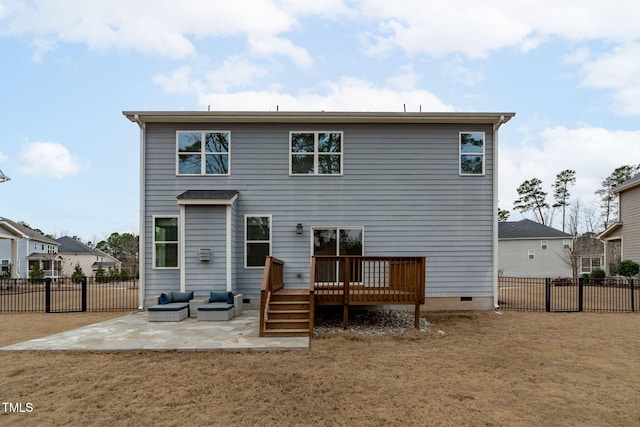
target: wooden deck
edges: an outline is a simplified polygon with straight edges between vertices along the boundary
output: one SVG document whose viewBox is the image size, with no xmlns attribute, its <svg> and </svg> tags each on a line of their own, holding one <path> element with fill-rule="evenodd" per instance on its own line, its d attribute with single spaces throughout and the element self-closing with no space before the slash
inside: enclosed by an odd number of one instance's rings
<svg viewBox="0 0 640 427">
<path fill-rule="evenodd" d="M 310 286 L 305 292 L 308 297 L 308 333 L 312 337 L 315 305 L 343 305 L 343 323 L 345 330 L 348 326 L 348 306 L 353 305 L 413 305 L 415 312 L 415 327 L 419 328 L 420 305 L 425 303 L 425 285 L 426 261 L 424 257 L 317 256 L 311 259 Z M 290 335 L 290 331 L 274 331 L 270 324 L 283 324 L 285 329 L 297 329 L 302 332 L 299 328 L 293 326 L 301 326 L 299 310 L 289 326 L 284 322 L 274 322 L 274 316 L 285 316 L 280 312 L 283 300 L 294 298 L 284 288 L 284 261 L 268 256 L 265 268 L 261 293 L 261 333 L 275 335 L 279 333 Z M 288 303 L 293 304 L 300 301 L 300 290 L 296 290 L 296 299 Z"/>
</svg>

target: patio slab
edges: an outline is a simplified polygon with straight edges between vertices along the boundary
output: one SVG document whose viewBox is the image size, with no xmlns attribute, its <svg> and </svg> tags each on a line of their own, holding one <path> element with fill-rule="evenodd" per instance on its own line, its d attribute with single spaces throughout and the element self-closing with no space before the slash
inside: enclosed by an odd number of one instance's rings
<svg viewBox="0 0 640 427">
<path fill-rule="evenodd" d="M 309 337 L 259 337 L 259 310 L 245 310 L 241 316 L 225 321 L 200 322 L 192 317 L 179 322 L 148 322 L 146 312 L 133 312 L 123 316 L 103 322 L 49 336 L 2 347 L 0 351 L 36 350 L 59 351 L 119 351 L 142 350 L 175 351 L 264 351 L 309 350 Z"/>
</svg>

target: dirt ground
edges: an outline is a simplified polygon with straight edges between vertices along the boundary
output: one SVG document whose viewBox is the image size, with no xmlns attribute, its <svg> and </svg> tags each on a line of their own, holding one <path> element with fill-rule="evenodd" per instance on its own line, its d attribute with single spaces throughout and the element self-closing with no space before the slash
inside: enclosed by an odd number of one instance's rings
<svg viewBox="0 0 640 427">
<path fill-rule="evenodd" d="M 243 353 L 202 352 L 134 352 L 111 353 L 71 352 L 0 352 L 0 401 L 22 406 L 23 412 L 10 412 L 4 402 L 0 408 L 1 425 L 231 425 L 344 425 L 349 426 L 420 425 L 490 426 L 503 425 L 640 425 L 640 314 L 555 313 L 477 312 L 473 313 L 439 313 L 425 316 L 445 334 L 412 332 L 399 336 L 370 337 L 348 334 L 313 340 L 309 352 Z M 113 317 L 117 313 L 1 315 L 0 346 L 35 337 Z"/>
</svg>

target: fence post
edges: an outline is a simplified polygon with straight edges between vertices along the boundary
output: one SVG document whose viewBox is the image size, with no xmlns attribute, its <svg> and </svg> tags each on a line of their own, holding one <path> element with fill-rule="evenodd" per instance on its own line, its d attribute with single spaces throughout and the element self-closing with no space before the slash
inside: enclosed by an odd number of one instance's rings
<svg viewBox="0 0 640 427">
<path fill-rule="evenodd" d="M 631 306 L 631 311 L 634 312 L 635 310 L 635 306 L 634 287 L 634 282 L 635 280 L 630 278 L 630 282 Z"/>
<path fill-rule="evenodd" d="M 578 311 L 581 312 L 583 311 L 583 301 L 584 291 L 583 293 L 584 280 L 581 276 L 579 279 L 578 277 Z"/>
<path fill-rule="evenodd" d="M 52 279 L 50 278 L 46 278 L 45 281 L 45 312 L 50 314 L 51 310 L 51 287 Z"/>
<path fill-rule="evenodd" d="M 551 311 L 551 300 L 550 302 L 551 296 L 551 282 L 549 278 L 545 278 L 545 299 L 546 311 L 549 312 Z"/>
<path fill-rule="evenodd" d="M 87 278 L 86 276 L 82 276 L 82 292 L 81 290 L 82 298 L 82 312 L 86 312 L 87 310 Z"/>
</svg>

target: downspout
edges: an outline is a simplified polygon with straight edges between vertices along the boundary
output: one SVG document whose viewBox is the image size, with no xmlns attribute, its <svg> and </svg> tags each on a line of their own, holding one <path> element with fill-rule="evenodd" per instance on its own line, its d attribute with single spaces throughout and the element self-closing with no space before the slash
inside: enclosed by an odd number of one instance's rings
<svg viewBox="0 0 640 427">
<path fill-rule="evenodd" d="M 501 115 L 497 123 L 494 124 L 493 131 L 493 142 L 494 146 L 493 153 L 493 208 L 494 212 L 493 217 L 493 300 L 494 310 L 499 310 L 499 305 L 498 299 L 499 295 L 499 283 L 498 272 L 499 268 L 498 257 L 498 184 L 498 176 L 498 131 L 501 125 L 506 122 L 504 115 Z"/>
<path fill-rule="evenodd" d="M 139 125 L 140 131 L 140 198 L 139 219 L 140 223 L 139 238 L 139 258 L 138 262 L 139 278 L 139 303 L 138 310 L 141 311 L 144 309 L 144 300 L 146 288 L 145 280 L 146 276 L 146 266 L 145 247 L 146 237 L 145 228 L 146 220 L 145 197 L 145 168 L 146 164 L 145 159 L 145 152 L 146 126 L 144 122 L 140 120 L 138 114 L 134 114 L 134 121 Z"/>
</svg>

